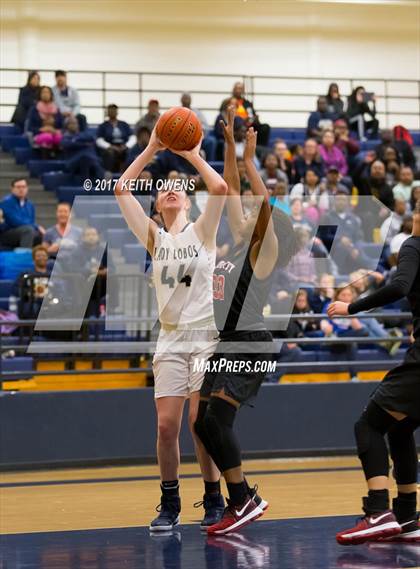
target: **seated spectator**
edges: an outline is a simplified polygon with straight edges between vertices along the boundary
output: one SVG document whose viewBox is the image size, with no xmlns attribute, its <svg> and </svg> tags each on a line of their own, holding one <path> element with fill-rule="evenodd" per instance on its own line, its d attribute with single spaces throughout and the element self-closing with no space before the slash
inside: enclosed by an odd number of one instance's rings
<svg viewBox="0 0 420 569">
<path fill-rule="evenodd" d="M 141 117 L 139 121 L 135 124 L 134 129 L 134 133 L 137 135 L 138 130 L 144 127 L 148 129 L 151 133 L 152 132 L 160 116 L 159 100 L 154 99 L 150 99 L 148 103 L 148 110 L 146 114 Z"/>
<path fill-rule="evenodd" d="M 348 186 L 341 182 L 342 178 L 341 174 L 339 173 L 338 168 L 332 165 L 327 169 L 326 176 L 322 183 L 323 188 L 324 188 L 326 193 L 330 196 L 335 196 L 338 192 L 345 193 L 350 193 Z"/>
<path fill-rule="evenodd" d="M 349 275 L 351 283 L 357 294 L 357 298 L 362 298 L 366 296 L 384 284 L 385 278 L 383 274 L 377 271 L 370 271 L 363 269 L 354 272 Z"/>
<path fill-rule="evenodd" d="M 314 226 L 307 216 L 306 216 L 303 199 L 298 197 L 295 197 L 290 199 L 289 203 L 290 207 L 290 218 L 292 222 L 294 228 L 303 227 L 307 229 L 312 235 Z"/>
<path fill-rule="evenodd" d="M 394 206 L 394 211 L 388 216 L 382 224 L 380 228 L 380 233 L 382 242 L 389 246 L 391 241 L 400 231 L 401 226 L 405 215 L 407 211 L 407 205 L 405 201 L 400 199 L 396 199 Z"/>
<path fill-rule="evenodd" d="M 412 190 L 412 191 L 410 199 L 410 207 L 412 212 L 413 212 L 415 208 L 417 203 L 420 199 L 420 186 L 414 186 Z"/>
<path fill-rule="evenodd" d="M 278 167 L 278 162 L 277 158 L 275 154 L 270 152 L 271 153 L 266 154 L 262 161 L 260 175 L 262 179 L 266 186 L 274 186 L 279 181 L 283 181 L 288 184 L 288 178 L 286 174 Z"/>
<path fill-rule="evenodd" d="M 147 127 L 141 127 L 137 132 L 136 137 L 137 141 L 135 145 L 129 149 L 124 167 L 126 168 L 130 164 L 144 151 L 148 144 L 150 139 L 151 133 Z"/>
<path fill-rule="evenodd" d="M 64 158 L 66 162 L 65 170 L 74 175 L 78 175 L 85 179 L 100 179 L 104 177 L 104 170 L 95 151 L 95 140 L 94 136 L 86 131 L 79 133 L 79 122 L 75 116 L 69 116 L 65 122 L 64 136 L 61 141 Z"/>
<path fill-rule="evenodd" d="M 118 112 L 118 106 L 114 104 L 110 104 L 107 108 L 108 119 L 98 126 L 96 144 L 102 157 L 103 162 L 105 169 L 110 172 L 120 172 L 126 158 L 127 151 L 136 144 L 136 138 L 133 134 L 130 126 L 124 121 L 117 120 Z"/>
<path fill-rule="evenodd" d="M 288 180 L 294 179 L 293 165 L 292 161 L 292 157 L 290 152 L 286 144 L 283 140 L 279 139 L 274 143 L 273 151 L 276 156 L 278 161 L 278 165 L 279 169 L 283 171 L 287 176 Z"/>
<path fill-rule="evenodd" d="M 201 124 L 204 136 L 207 136 L 210 132 L 210 128 L 203 112 L 197 108 L 191 106 L 192 100 L 191 93 L 186 92 L 181 95 L 181 106 L 192 110 L 197 116 Z"/>
<path fill-rule="evenodd" d="M 404 217 L 400 230 L 398 234 L 394 236 L 390 243 L 390 255 L 388 259 L 388 262 L 391 267 L 393 267 L 397 265 L 399 251 L 404 242 L 410 237 L 412 233 L 413 223 L 413 219 L 411 215 L 408 215 Z"/>
<path fill-rule="evenodd" d="M 387 207 L 392 210 L 394 205 L 394 198 L 392 189 L 386 181 L 386 172 L 384 162 L 375 159 L 370 165 L 368 176 L 360 178 L 357 183 L 359 194 L 364 195 L 370 195 L 375 197 Z"/>
<path fill-rule="evenodd" d="M 400 199 L 404 200 L 409 205 L 412 194 L 414 188 L 420 187 L 420 180 L 414 180 L 414 176 L 413 171 L 409 166 L 402 166 L 400 170 L 399 182 L 393 187 L 393 194 L 395 199 Z"/>
<path fill-rule="evenodd" d="M 313 139 L 307 139 L 304 144 L 302 155 L 297 157 L 294 163 L 295 175 L 294 183 L 303 182 L 307 169 L 311 169 L 316 172 L 320 180 L 324 174 L 324 164 L 320 155 L 317 141 Z"/>
<path fill-rule="evenodd" d="M 26 85 L 19 90 L 19 95 L 17 104 L 11 120 L 19 130 L 20 132 L 24 132 L 25 122 L 31 108 L 36 104 L 39 99 L 40 81 L 40 74 L 36 71 L 32 71 L 28 73 Z"/>
<path fill-rule="evenodd" d="M 351 131 L 357 134 L 358 138 L 363 141 L 366 140 L 368 133 L 373 139 L 377 137 L 379 122 L 375 117 L 376 115 L 375 96 L 365 92 L 364 87 L 360 86 L 353 90 L 348 99 L 348 102 L 346 114 Z"/>
<path fill-rule="evenodd" d="M 331 166 L 336 167 L 342 176 L 347 176 L 348 168 L 344 154 L 341 151 L 335 144 L 335 137 L 332 130 L 325 130 L 322 135 L 321 144 L 319 147 L 319 152 L 324 162 L 324 166 L 327 170 Z"/>
<path fill-rule="evenodd" d="M 15 247 L 30 248 L 41 243 L 42 236 L 45 232 L 44 228 L 35 223 L 35 207 L 28 198 L 29 187 L 25 178 L 17 178 L 11 181 L 11 193 L 0 201 L 0 212 L 2 216 L 0 220 L 0 245 L 15 248 Z"/>
<path fill-rule="evenodd" d="M 270 134 L 270 125 L 261 123 L 251 101 L 247 100 L 244 96 L 245 90 L 243 82 L 236 82 L 233 87 L 232 96 L 235 100 L 236 108 L 236 115 L 240 117 L 244 122 L 248 129 L 251 125 L 257 132 L 257 144 L 260 146 L 267 147 L 268 145 Z"/>
<path fill-rule="evenodd" d="M 327 97 L 322 96 L 317 99 L 317 110 L 311 113 L 308 119 L 307 130 L 307 136 L 315 139 L 320 140 L 321 137 L 324 130 L 333 128 L 333 122 L 336 117 L 334 113 L 328 111 Z"/>
<path fill-rule="evenodd" d="M 380 134 L 381 143 L 375 148 L 375 152 L 378 159 L 384 160 L 385 150 L 390 147 L 394 148 L 400 163 L 405 165 L 411 167 L 413 171 L 416 169 L 416 159 L 411 145 L 406 140 L 396 140 L 391 129 L 381 129 Z"/>
<path fill-rule="evenodd" d="M 48 292 L 50 272 L 48 268 L 48 254 L 46 249 L 43 245 L 38 245 L 32 249 L 32 254 L 34 265 L 34 269 L 25 271 L 21 273 L 14 283 L 12 291 L 12 296 L 18 298 L 18 317 L 21 319 L 35 319 L 37 318 L 44 299 Z"/>
<path fill-rule="evenodd" d="M 327 104 L 327 108 L 328 112 L 334 115 L 335 119 L 344 116 L 344 103 L 340 96 L 338 84 L 336 83 L 331 83 L 329 86 L 326 98 Z"/>
<path fill-rule="evenodd" d="M 303 316 L 301 319 L 291 320 L 288 330 L 291 332 L 290 337 L 319 337 L 323 335 L 323 333 L 320 328 L 321 320 L 310 318 L 310 315 L 314 313 L 309 303 L 309 294 L 307 289 L 300 289 L 297 294 L 292 314 L 300 314 Z"/>
<path fill-rule="evenodd" d="M 287 267 L 287 272 L 292 280 L 298 283 L 304 283 L 310 285 L 314 285 L 316 280 L 316 271 L 314 258 L 311 254 L 312 243 L 311 236 L 311 230 L 306 227 L 301 226 L 295 228 L 297 243 L 297 252 L 290 261 Z"/>
<path fill-rule="evenodd" d="M 247 217 L 251 214 L 256 207 L 256 201 L 253 193 L 251 189 L 249 188 L 248 188 L 242 191 L 241 192 L 241 201 L 244 214 Z"/>
<path fill-rule="evenodd" d="M 303 200 L 303 204 L 306 216 L 312 223 L 316 224 L 319 220 L 320 212 L 328 209 L 328 197 L 320 183 L 320 179 L 315 171 L 311 169 L 308 169 L 305 174 L 304 182 L 302 183 L 295 184 L 290 192 L 290 199 L 292 200 L 296 198 Z"/>
<path fill-rule="evenodd" d="M 63 122 L 61 113 L 54 101 L 53 93 L 50 87 L 46 86 L 41 86 L 39 93 L 39 99 L 29 112 L 27 124 L 27 131 L 34 135 L 38 134 L 43 126 L 43 121 L 48 118 L 53 118 L 53 128 L 60 130 Z"/>
<path fill-rule="evenodd" d="M 75 250 L 81 241 L 82 232 L 81 228 L 70 223 L 71 206 L 67 203 L 63 202 L 57 205 L 56 214 L 56 224 L 46 230 L 43 239 L 43 245 L 46 249 L 50 258 L 56 258 L 59 249 Z"/>
<path fill-rule="evenodd" d="M 55 102 L 60 112 L 64 118 L 75 117 L 79 124 L 80 131 L 84 131 L 87 126 L 86 116 L 80 113 L 80 101 L 78 91 L 74 88 L 67 85 L 67 73 L 62 70 L 56 70 L 55 75 L 56 84 L 52 89 Z"/>
<path fill-rule="evenodd" d="M 360 145 L 356 139 L 349 137 L 349 131 L 347 123 L 344 119 L 339 119 L 334 122 L 335 145 L 341 150 L 345 157 L 348 164 L 350 165 L 352 159 L 359 153 L 360 149 Z"/>
<path fill-rule="evenodd" d="M 283 181 L 278 181 L 270 193 L 270 206 L 277 207 L 283 211 L 288 215 L 290 215 L 291 211 L 289 204 L 288 185 Z"/>
<path fill-rule="evenodd" d="M 312 290 L 309 295 L 309 302 L 310 306 L 315 313 L 320 313 L 325 312 L 325 307 L 329 305 L 332 300 L 334 296 L 335 278 L 333 274 L 323 273 L 319 280 L 319 286 Z"/>
<path fill-rule="evenodd" d="M 42 149 L 42 158 L 51 158 L 55 156 L 55 154 L 60 148 L 62 137 L 62 133 L 60 129 L 55 128 L 55 120 L 52 115 L 48 115 L 42 119 L 42 125 L 39 129 L 38 133 L 34 137 L 34 143 Z"/>
<path fill-rule="evenodd" d="M 236 101 L 231 97 L 230 97 L 223 100 L 219 109 L 219 113 L 216 118 L 214 125 L 214 132 L 216 139 L 224 142 L 224 136 L 221 121 L 227 124 L 228 120 L 228 107 L 232 104 L 236 104 Z M 235 128 L 239 124 L 243 124 L 244 122 L 239 116 L 235 116 L 234 123 Z"/>
</svg>

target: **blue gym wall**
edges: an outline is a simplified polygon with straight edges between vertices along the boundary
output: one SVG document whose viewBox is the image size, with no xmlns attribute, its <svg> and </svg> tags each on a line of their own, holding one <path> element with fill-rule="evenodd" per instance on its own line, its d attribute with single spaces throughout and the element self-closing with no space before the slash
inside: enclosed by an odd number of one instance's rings
<svg viewBox="0 0 420 569">
<path fill-rule="evenodd" d="M 23 393 L 4 392 L 0 394 L 0 469 L 32 467 L 61 466 L 154 460 L 156 422 L 152 388 L 143 388 L 136 390 L 120 390 L 69 392 Z M 248 456 L 286 456 L 331 453 L 348 453 L 354 451 L 353 425 L 377 383 L 358 383 L 330 384 L 263 385 L 254 408 L 246 407 L 241 410 L 237 425 L 243 449 Z M 193 450 L 192 441 L 184 420 L 181 438 L 181 449 L 184 457 L 192 456 Z"/>
</svg>

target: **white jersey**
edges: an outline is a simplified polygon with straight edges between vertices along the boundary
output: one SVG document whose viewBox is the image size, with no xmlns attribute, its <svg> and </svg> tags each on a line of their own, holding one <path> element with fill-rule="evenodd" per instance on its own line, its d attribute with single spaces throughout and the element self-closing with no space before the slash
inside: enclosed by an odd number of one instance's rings
<svg viewBox="0 0 420 569">
<path fill-rule="evenodd" d="M 172 326 L 190 324 L 213 316 L 213 299 L 212 282 L 216 256 L 216 250 L 209 250 L 197 236 L 193 222 L 178 234 L 172 235 L 162 228 L 156 231 L 153 256 L 153 278 L 156 290 L 160 322 Z"/>
</svg>

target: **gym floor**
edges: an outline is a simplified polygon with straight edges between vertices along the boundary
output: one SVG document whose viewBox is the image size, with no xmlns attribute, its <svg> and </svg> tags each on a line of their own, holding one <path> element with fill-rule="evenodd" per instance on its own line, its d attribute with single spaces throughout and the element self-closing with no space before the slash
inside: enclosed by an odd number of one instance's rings
<svg viewBox="0 0 420 569">
<path fill-rule="evenodd" d="M 192 507 L 202 497 L 202 486 L 197 465 L 184 463 L 181 467 L 181 487 L 182 505 L 181 524 L 170 535 L 150 536 L 147 526 L 154 515 L 160 497 L 158 471 L 156 465 L 105 468 L 4 473 L 0 474 L 0 569 L 281 569 L 325 569 L 344 568 L 407 569 L 420 568 L 420 545 L 372 544 L 346 548 L 338 546 L 335 541 L 335 531 L 351 526 L 360 512 L 360 497 L 365 491 L 362 474 L 356 457 L 249 461 L 244 464 L 250 484 L 259 483 L 259 492 L 270 502 L 270 507 L 261 519 L 233 536 L 208 538 L 200 532 L 198 525 L 202 510 Z"/>
</svg>

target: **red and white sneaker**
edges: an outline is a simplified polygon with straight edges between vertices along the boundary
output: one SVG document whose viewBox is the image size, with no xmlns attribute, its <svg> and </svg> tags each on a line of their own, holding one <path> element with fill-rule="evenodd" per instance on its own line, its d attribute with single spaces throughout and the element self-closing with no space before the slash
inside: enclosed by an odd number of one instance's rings
<svg viewBox="0 0 420 569">
<path fill-rule="evenodd" d="M 207 528 L 208 535 L 224 535 L 239 530 L 263 515 L 264 510 L 256 504 L 252 498 L 247 497 L 243 504 L 239 506 L 235 506 L 228 498 L 227 503 L 222 519 L 217 523 Z"/>
<path fill-rule="evenodd" d="M 249 494 L 256 504 L 259 507 L 264 511 L 268 508 L 269 504 L 269 503 L 257 493 L 258 491 L 258 486 L 256 483 L 253 488 L 249 488 Z"/>
<path fill-rule="evenodd" d="M 416 543 L 420 543 L 420 521 L 417 515 L 416 519 L 405 522 L 400 524 L 402 530 L 399 535 L 395 535 L 391 537 L 385 538 L 378 538 L 377 542 L 378 541 L 385 542 Z"/>
<path fill-rule="evenodd" d="M 337 533 L 336 538 L 337 542 L 341 545 L 355 545 L 382 538 L 391 537 L 400 534 L 402 530 L 395 517 L 391 509 L 383 512 L 367 515 L 360 519 L 356 526 L 347 530 Z"/>
</svg>

